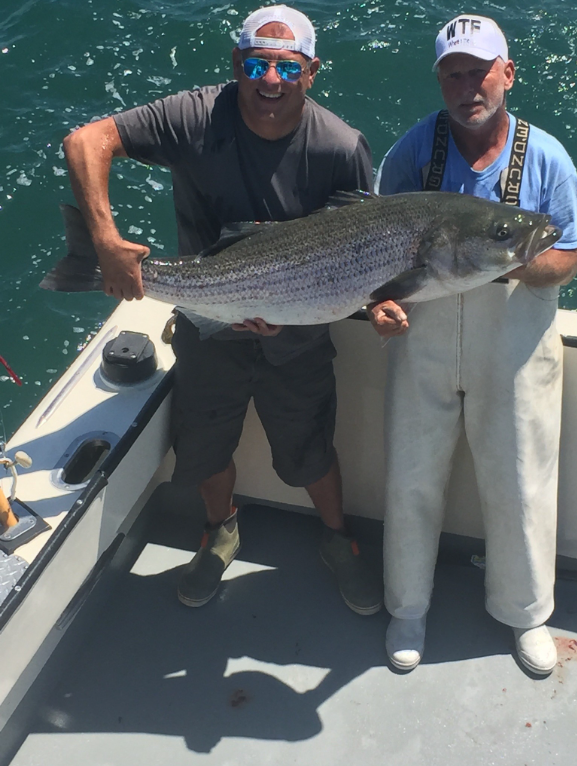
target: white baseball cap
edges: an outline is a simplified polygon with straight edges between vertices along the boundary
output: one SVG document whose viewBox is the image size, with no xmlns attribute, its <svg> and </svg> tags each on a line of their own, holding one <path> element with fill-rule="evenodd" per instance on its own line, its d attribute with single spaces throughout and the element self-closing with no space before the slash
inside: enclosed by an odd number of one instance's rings
<svg viewBox="0 0 577 766">
<path fill-rule="evenodd" d="M 292 50 L 303 54 L 311 59 L 315 57 L 315 32 L 311 22 L 303 13 L 285 5 L 276 5 L 262 8 L 253 12 L 245 19 L 238 44 L 238 49 L 261 48 Z M 294 36 L 294 40 L 264 37 L 257 36 L 257 32 L 265 25 L 272 22 L 282 23 L 290 29 Z"/>
<path fill-rule="evenodd" d="M 508 61 L 508 49 L 507 42 L 503 33 L 499 27 L 492 19 L 481 16 L 466 14 L 462 14 L 449 21 L 439 32 L 435 42 L 436 54 L 436 60 L 433 66 L 435 71 L 441 60 L 453 53 L 465 53 L 484 60 L 492 60 L 500 56 L 504 61 Z"/>
</svg>

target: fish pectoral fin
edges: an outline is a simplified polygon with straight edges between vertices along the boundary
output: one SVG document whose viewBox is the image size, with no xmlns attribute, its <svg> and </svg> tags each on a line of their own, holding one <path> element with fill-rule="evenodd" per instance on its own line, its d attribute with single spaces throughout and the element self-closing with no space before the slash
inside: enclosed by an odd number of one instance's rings
<svg viewBox="0 0 577 766">
<path fill-rule="evenodd" d="M 389 300 L 398 301 L 406 300 L 412 295 L 422 290 L 425 286 L 428 278 L 426 265 L 406 271 L 383 285 L 373 292 L 370 297 L 372 301 L 379 303 Z"/>
<path fill-rule="evenodd" d="M 187 309 L 183 314 L 199 329 L 199 336 L 201 340 L 204 340 L 216 333 L 231 327 L 230 323 L 223 322 L 218 320 L 208 318 L 197 314 Z"/>
<path fill-rule="evenodd" d="M 454 253 L 455 247 L 455 226 L 448 220 L 441 220 L 437 219 L 429 230 L 423 237 L 417 251 L 417 263 L 420 265 L 425 265 L 430 262 L 440 259 L 447 260 L 447 253 Z"/>
<path fill-rule="evenodd" d="M 389 300 L 400 301 L 409 299 L 417 294 L 427 290 L 427 298 L 438 297 L 443 293 L 438 291 L 432 294 L 430 290 L 431 284 L 436 280 L 434 262 L 447 260 L 447 253 L 454 250 L 453 226 L 448 220 L 441 221 L 437 219 L 429 230 L 423 237 L 417 252 L 416 261 L 419 265 L 415 268 L 404 272 L 378 289 L 371 295 L 371 299 L 378 302 Z"/>
</svg>

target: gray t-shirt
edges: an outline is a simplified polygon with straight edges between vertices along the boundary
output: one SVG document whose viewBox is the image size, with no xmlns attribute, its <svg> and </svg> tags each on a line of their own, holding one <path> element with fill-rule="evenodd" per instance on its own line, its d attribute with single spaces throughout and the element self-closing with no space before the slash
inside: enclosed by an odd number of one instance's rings
<svg viewBox="0 0 577 766">
<path fill-rule="evenodd" d="M 372 162 L 370 150 L 363 135 L 307 96 L 302 119 L 290 134 L 276 141 L 265 140 L 254 133 L 243 122 L 237 103 L 238 84 L 232 83 L 182 92 L 114 116 L 124 148 L 129 157 L 148 164 L 158 164 L 171 168 L 180 255 L 196 254 L 217 241 L 222 227 L 230 223 L 246 221 L 287 220 L 304 216 L 322 207 L 331 195 L 340 190 L 372 189 Z M 324 340 L 328 331 L 325 325 L 300 327 L 285 327 L 277 337 L 260 339 L 267 359 L 277 365 Z M 215 336 L 224 339 L 238 339 L 238 333 L 226 331 Z"/>
</svg>

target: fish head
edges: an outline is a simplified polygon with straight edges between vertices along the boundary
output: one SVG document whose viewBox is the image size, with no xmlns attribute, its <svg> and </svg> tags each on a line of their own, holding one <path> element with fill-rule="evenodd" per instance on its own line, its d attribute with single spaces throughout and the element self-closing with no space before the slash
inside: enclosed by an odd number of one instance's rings
<svg viewBox="0 0 577 766">
<path fill-rule="evenodd" d="M 537 213 L 463 194 L 446 194 L 446 209 L 440 211 L 434 217 L 419 246 L 417 265 L 424 269 L 420 282 L 422 289 L 407 300 L 421 301 L 465 291 L 480 286 L 506 274 L 521 265 L 526 265 L 535 257 L 552 247 L 562 234 L 559 228 L 550 224 L 550 215 Z M 442 209 L 444 201 L 436 199 Z"/>
</svg>

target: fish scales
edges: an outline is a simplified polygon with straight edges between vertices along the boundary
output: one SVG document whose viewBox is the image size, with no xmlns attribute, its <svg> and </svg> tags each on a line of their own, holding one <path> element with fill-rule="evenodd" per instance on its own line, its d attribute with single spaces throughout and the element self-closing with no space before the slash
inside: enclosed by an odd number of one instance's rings
<svg viewBox="0 0 577 766">
<path fill-rule="evenodd" d="M 160 276 L 167 262 L 153 261 L 143 264 L 143 276 L 147 292 L 153 297 L 173 295 L 179 304 L 221 321 L 241 321 L 252 308 L 266 306 L 266 316 L 271 323 L 302 321 L 303 311 L 313 323 L 326 320 L 326 314 L 341 316 L 349 314 L 365 303 L 375 286 L 384 284 L 397 274 L 413 267 L 422 230 L 431 219 L 430 205 L 407 206 L 401 199 L 389 198 L 397 204 L 384 206 L 380 198 L 369 198 L 348 207 L 321 211 L 309 217 L 267 226 L 255 236 L 234 244 L 218 255 L 204 259 L 199 263 L 185 258 L 166 267 L 171 273 Z M 149 271 L 159 275 L 148 284 Z"/>
<path fill-rule="evenodd" d="M 189 315 L 207 335 L 222 323 L 229 324 L 259 317 L 272 324 L 317 324 L 344 318 L 372 300 L 428 300 L 469 290 L 500 277 L 552 247 L 563 232 L 549 224 L 550 217 L 462 194 L 438 192 L 405 193 L 384 198 L 358 193 L 339 193 L 324 210 L 292 221 L 262 224 L 257 233 L 229 232 L 220 252 L 212 257 L 167 259 L 149 258 L 142 263 L 144 294 L 189 310 Z M 40 283 L 46 289 L 70 291 L 102 290 L 103 284 L 96 252 L 81 212 L 70 206 L 63 206 L 69 252 Z"/>
</svg>

